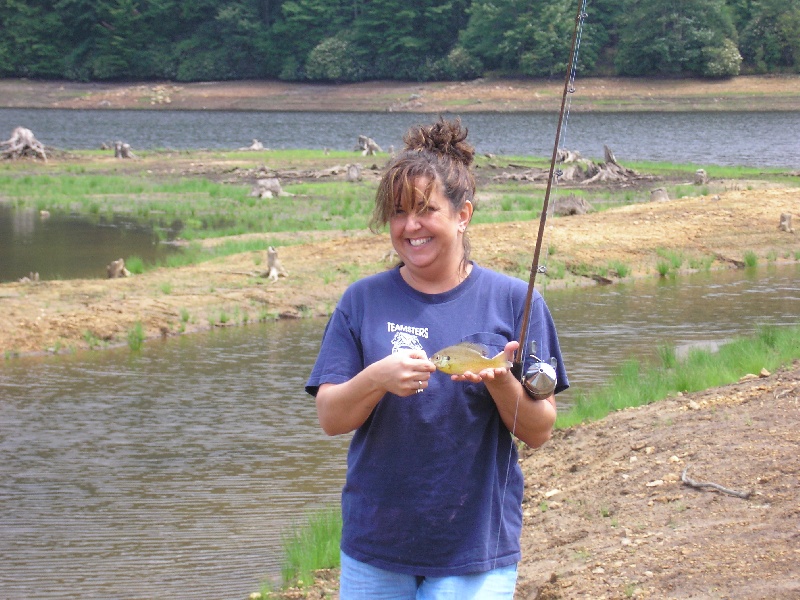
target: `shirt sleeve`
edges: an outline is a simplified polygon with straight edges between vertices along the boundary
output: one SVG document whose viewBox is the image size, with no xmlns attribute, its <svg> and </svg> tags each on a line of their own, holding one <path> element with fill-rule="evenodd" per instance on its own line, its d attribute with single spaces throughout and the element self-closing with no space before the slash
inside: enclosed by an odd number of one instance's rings
<svg viewBox="0 0 800 600">
<path fill-rule="evenodd" d="M 351 326 L 346 314 L 340 308 L 336 308 L 325 328 L 318 356 L 305 387 L 306 392 L 315 397 L 321 384 L 328 383 L 338 384 L 348 381 L 365 367 L 362 347 L 357 333 Z"/>
</svg>

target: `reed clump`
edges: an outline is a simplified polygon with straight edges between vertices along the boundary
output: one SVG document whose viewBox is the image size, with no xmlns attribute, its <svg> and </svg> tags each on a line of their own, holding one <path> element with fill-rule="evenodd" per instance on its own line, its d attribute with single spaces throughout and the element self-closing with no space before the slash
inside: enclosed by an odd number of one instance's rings
<svg viewBox="0 0 800 600">
<path fill-rule="evenodd" d="M 321 569 L 338 568 L 340 564 L 340 547 L 342 524 L 341 510 L 338 505 L 324 508 L 311 513 L 305 522 L 290 528 L 290 533 L 283 539 L 283 552 L 284 558 L 281 573 L 281 587 L 305 587 L 314 583 L 314 572 Z M 271 596 L 272 586 L 268 581 L 262 585 L 258 598 L 266 599 Z"/>
<path fill-rule="evenodd" d="M 701 349 L 692 349 L 683 360 L 678 360 L 673 350 L 659 349 L 659 363 L 647 365 L 636 359 L 627 360 L 615 370 L 607 383 L 590 391 L 576 390 L 576 400 L 570 411 L 559 415 L 556 426 L 562 429 L 579 423 L 601 419 L 613 411 L 654 402 L 675 394 L 694 392 L 732 383 L 749 373 L 757 374 L 763 369 L 771 371 L 787 365 L 800 357 L 800 326 L 780 327 L 770 325 L 760 327 L 752 337 L 738 339 L 721 346 L 717 352 Z"/>
</svg>

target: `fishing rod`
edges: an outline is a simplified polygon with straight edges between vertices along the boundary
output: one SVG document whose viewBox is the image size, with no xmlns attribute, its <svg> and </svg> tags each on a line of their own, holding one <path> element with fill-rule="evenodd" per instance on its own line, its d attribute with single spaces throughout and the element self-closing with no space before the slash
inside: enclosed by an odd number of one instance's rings
<svg viewBox="0 0 800 600">
<path fill-rule="evenodd" d="M 568 94 L 574 92 L 576 61 L 580 43 L 580 36 L 583 22 L 586 17 L 586 0 L 581 0 L 578 7 L 559 114 L 554 144 L 535 248 L 530 273 L 519 340 L 519 347 L 515 353 L 511 370 L 535 399 L 545 398 L 554 392 L 556 381 L 555 365 L 544 362 L 537 357 L 537 348 L 534 340 L 528 350 L 527 338 L 534 287 L 537 273 L 545 270 L 540 268 L 539 263 L 553 180 L 561 174 L 556 172 L 556 165 L 559 153 L 559 146 Z M 525 354 L 529 350 L 534 362 L 523 376 L 522 372 Z"/>
</svg>

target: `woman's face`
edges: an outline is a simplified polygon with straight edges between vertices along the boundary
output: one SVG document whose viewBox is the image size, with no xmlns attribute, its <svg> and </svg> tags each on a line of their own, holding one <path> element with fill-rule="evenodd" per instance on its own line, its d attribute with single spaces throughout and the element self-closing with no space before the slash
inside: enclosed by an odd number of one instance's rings
<svg viewBox="0 0 800 600">
<path fill-rule="evenodd" d="M 419 191 L 419 199 L 413 211 L 407 212 L 401 209 L 391 218 L 389 226 L 392 243 L 401 260 L 411 271 L 424 276 L 428 279 L 447 276 L 458 273 L 464 253 L 463 236 L 472 214 L 472 204 L 468 201 L 460 211 L 455 210 L 450 202 L 441 192 L 438 185 L 434 185 L 426 206 L 422 197 L 422 192 L 429 183 L 428 178 L 420 178 L 415 181 L 415 186 Z"/>
</svg>

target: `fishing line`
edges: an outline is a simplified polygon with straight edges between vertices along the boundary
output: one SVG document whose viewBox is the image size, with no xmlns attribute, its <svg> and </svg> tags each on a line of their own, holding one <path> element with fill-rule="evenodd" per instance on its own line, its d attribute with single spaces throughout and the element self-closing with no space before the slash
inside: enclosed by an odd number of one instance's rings
<svg viewBox="0 0 800 600">
<path fill-rule="evenodd" d="M 575 91 L 575 80 L 577 69 L 577 62 L 582 35 L 583 24 L 587 16 L 586 10 L 587 0 L 581 0 L 578 7 L 561 104 L 545 194 L 543 202 L 537 239 L 532 262 L 520 333 L 519 346 L 515 354 L 512 371 L 524 386 L 525 380 L 524 364 L 531 307 L 536 275 L 539 271 L 546 275 L 546 265 L 549 250 L 545 248 L 544 265 L 540 267 L 540 256 L 548 213 L 554 212 L 555 201 L 550 206 L 550 198 L 553 182 L 558 190 L 559 181 L 564 171 L 556 168 L 559 157 L 565 155 L 559 153 L 561 138 L 566 139 L 566 134 L 569 114 L 571 107 L 571 96 Z M 506 494 L 513 456 L 514 440 L 522 391 L 516 401 L 513 423 L 510 433 L 511 437 L 503 490 L 500 500 L 500 513 L 493 568 L 496 567 L 503 521 Z"/>
</svg>

